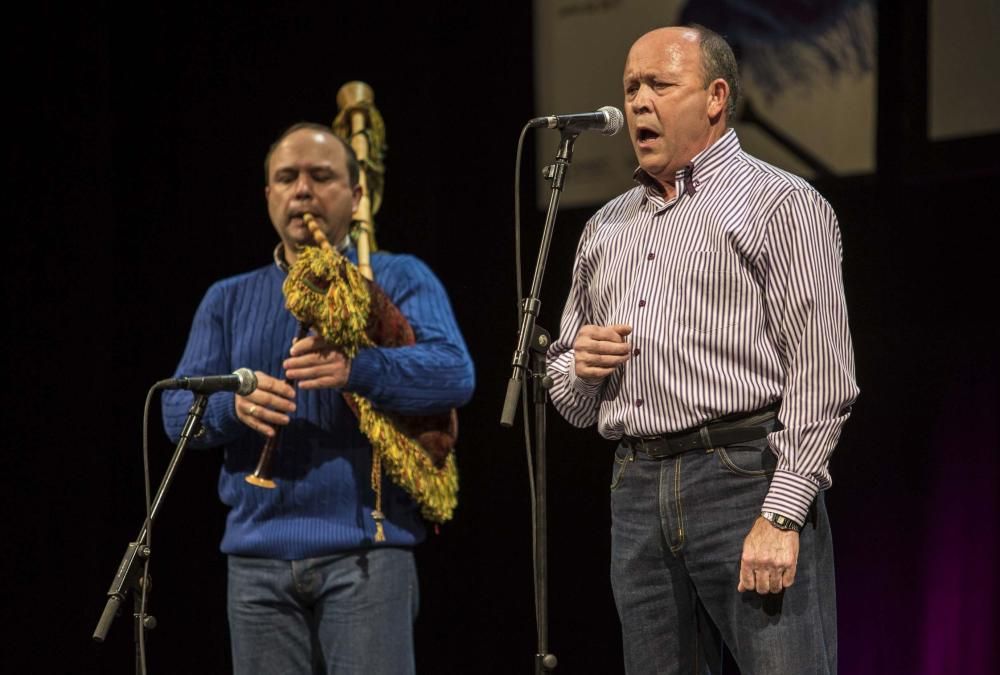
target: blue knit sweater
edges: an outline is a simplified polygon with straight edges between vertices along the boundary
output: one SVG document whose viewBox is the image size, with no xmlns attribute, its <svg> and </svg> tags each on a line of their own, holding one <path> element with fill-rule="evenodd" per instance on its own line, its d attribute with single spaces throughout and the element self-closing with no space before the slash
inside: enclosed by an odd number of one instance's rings
<svg viewBox="0 0 1000 675">
<path fill-rule="evenodd" d="M 273 467 L 277 489 L 258 488 L 245 482 L 244 477 L 253 471 L 265 439 L 237 420 L 233 393 L 214 393 L 209 399 L 203 420 L 204 434 L 190 443 L 192 447 L 225 447 L 218 487 L 221 500 L 230 507 L 221 548 L 223 553 L 288 560 L 315 557 L 373 545 L 374 521 L 370 518 L 375 496 L 370 486 L 371 448 L 338 390 L 299 390 L 290 425 L 282 429 Z M 424 263 L 412 256 L 374 252 L 371 262 L 376 280 L 402 312 L 416 333 L 416 346 L 363 349 L 353 361 L 346 389 L 368 398 L 377 408 L 407 414 L 439 413 L 468 402 L 474 386 L 474 368 L 441 283 Z M 225 374 L 244 366 L 279 378 L 298 324 L 285 307 L 281 287 L 286 274 L 274 264 L 215 283 L 208 291 L 198 308 L 176 376 Z M 424 539 L 425 529 L 415 503 L 387 478 L 383 480 L 386 546 L 412 546 Z M 176 443 L 194 395 L 188 391 L 167 391 L 162 398 L 165 430 Z M 356 261 L 353 248 L 348 255 Z"/>
</svg>

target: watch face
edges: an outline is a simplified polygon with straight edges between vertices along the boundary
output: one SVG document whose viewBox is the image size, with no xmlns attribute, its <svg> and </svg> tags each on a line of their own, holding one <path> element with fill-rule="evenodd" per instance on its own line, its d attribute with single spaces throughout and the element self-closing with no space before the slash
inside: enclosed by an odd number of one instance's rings
<svg viewBox="0 0 1000 675">
<path fill-rule="evenodd" d="M 762 512 L 761 516 L 780 529 L 787 530 L 798 530 L 798 525 L 790 519 L 784 516 L 770 512 Z"/>
</svg>

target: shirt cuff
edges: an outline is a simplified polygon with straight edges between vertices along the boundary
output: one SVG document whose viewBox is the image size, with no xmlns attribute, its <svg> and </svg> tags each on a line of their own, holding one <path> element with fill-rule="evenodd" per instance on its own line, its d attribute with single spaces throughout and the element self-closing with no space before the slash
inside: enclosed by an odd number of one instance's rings
<svg viewBox="0 0 1000 675">
<path fill-rule="evenodd" d="M 806 523 L 808 512 L 819 491 L 818 485 L 809 479 L 791 472 L 778 470 L 774 473 L 769 490 L 762 507 L 762 511 L 770 511 L 790 518 L 802 526 Z"/>
<path fill-rule="evenodd" d="M 595 399 L 599 397 L 601 389 L 603 385 L 603 380 L 593 382 L 585 380 L 576 375 L 575 368 L 571 365 L 567 372 L 569 388 L 578 395 Z"/>
<path fill-rule="evenodd" d="M 236 415 L 235 406 L 235 394 L 231 392 L 219 392 L 214 395 L 210 396 L 207 403 L 204 419 L 211 420 L 212 427 L 210 436 L 217 438 L 232 438 L 240 433 L 245 427 Z M 202 445 L 195 436 L 196 445 Z"/>
</svg>

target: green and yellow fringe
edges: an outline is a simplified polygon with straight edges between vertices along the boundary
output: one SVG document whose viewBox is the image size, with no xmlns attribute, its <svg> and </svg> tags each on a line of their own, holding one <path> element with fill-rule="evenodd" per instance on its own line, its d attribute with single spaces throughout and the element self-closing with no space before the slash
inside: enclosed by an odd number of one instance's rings
<svg viewBox="0 0 1000 675">
<path fill-rule="evenodd" d="M 300 320 L 310 321 L 322 337 L 350 358 L 354 358 L 361 348 L 374 346 L 366 331 L 371 305 L 370 291 L 358 268 L 332 247 L 307 247 L 301 251 L 283 286 L 287 308 Z M 373 448 L 372 485 L 377 499 L 373 516 L 376 522 L 375 541 L 384 541 L 383 516 L 381 509 L 381 481 L 382 467 L 394 482 L 408 492 L 421 508 L 422 515 L 429 521 L 440 523 L 450 520 L 457 504 L 458 476 L 454 454 L 450 452 L 443 468 L 437 468 L 418 442 L 404 433 L 391 418 L 375 409 L 366 398 L 349 393 L 355 403 L 361 430 L 369 440 Z M 329 286 L 324 292 L 311 279 L 329 280 Z"/>
</svg>

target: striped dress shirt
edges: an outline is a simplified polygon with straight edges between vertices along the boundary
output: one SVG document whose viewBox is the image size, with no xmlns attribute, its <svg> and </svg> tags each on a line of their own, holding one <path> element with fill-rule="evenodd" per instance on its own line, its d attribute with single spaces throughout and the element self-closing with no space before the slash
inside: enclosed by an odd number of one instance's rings
<svg viewBox="0 0 1000 675">
<path fill-rule="evenodd" d="M 602 437 L 652 436 L 689 429 L 728 414 L 754 411 L 780 401 L 778 418 L 784 428 L 771 433 L 768 440 L 779 461 L 763 507 L 803 523 L 818 491 L 830 487 L 829 459 L 858 392 L 841 273 L 842 247 L 837 219 L 828 203 L 806 181 L 744 153 L 732 128 L 676 174 L 676 197 L 667 201 L 659 185 L 640 169 L 635 173 L 639 185 L 606 204 L 587 222 L 577 249 L 571 290 L 561 318 L 560 337 L 549 349 L 552 403 L 570 423 L 582 427 L 597 423 Z M 631 324 L 631 358 L 602 382 L 584 380 L 575 376 L 573 342 L 584 324 Z"/>
</svg>

